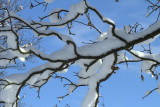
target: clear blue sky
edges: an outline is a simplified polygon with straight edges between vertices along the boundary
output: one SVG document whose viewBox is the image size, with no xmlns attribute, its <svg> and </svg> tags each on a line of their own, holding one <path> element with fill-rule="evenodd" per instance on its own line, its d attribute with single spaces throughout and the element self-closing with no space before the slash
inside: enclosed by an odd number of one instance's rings
<svg viewBox="0 0 160 107">
<path fill-rule="evenodd" d="M 156 81 L 148 75 L 145 75 L 145 79 L 143 83 L 140 78 L 140 63 L 129 63 L 129 70 L 124 64 L 119 66 L 120 70 L 115 74 L 107 81 L 101 84 L 104 88 L 100 88 L 100 93 L 104 98 L 100 98 L 100 102 L 99 107 L 102 107 L 101 103 L 104 101 L 105 107 L 159 107 L 160 103 L 159 98 L 160 100 L 160 96 L 156 91 L 144 100 L 142 98 L 148 90 L 152 90 L 156 87 L 158 82 Z M 146 19 L 146 5 L 145 0 L 121 0 L 117 3 L 114 2 L 114 0 L 87 0 L 91 5 L 95 7 L 103 14 L 107 17 L 111 18 L 116 24 L 117 28 L 123 28 L 123 25 L 134 24 L 137 22 L 141 23 L 145 27 L 152 23 L 156 20 L 156 16 L 153 15 Z M 72 107 L 80 107 L 82 101 L 87 91 L 87 87 L 83 87 L 79 88 L 73 93 L 69 96 L 64 99 L 59 104 L 57 97 L 65 95 L 67 91 L 67 87 L 64 88 L 62 83 L 58 80 L 52 79 L 41 89 L 40 95 L 40 99 L 37 98 L 37 94 L 35 89 L 29 89 L 29 87 L 24 88 L 21 94 L 27 94 L 23 101 L 26 103 L 26 107 L 52 107 L 56 104 L 58 104 L 58 107 L 64 107 L 67 103 Z M 30 16 L 31 19 L 37 19 L 37 17 L 49 14 L 50 11 L 55 8 L 63 8 L 68 9 L 72 3 L 73 4 L 77 3 L 81 0 L 54 0 L 56 1 L 49 5 L 47 11 L 43 13 L 42 7 L 38 7 L 31 10 L 27 8 L 22 11 L 21 14 L 22 17 L 27 18 Z M 86 28 L 81 25 L 74 26 L 73 33 L 78 34 L 73 38 L 78 44 L 79 46 L 82 45 L 81 42 L 88 42 L 88 40 L 93 40 L 99 35 L 95 31 L 88 28 Z M 55 51 L 59 49 L 64 45 L 56 38 L 46 38 L 42 43 L 47 53 Z M 106 32 L 108 27 L 99 20 L 98 19 L 95 14 L 92 14 L 91 17 L 93 19 L 93 23 L 104 32 Z M 73 76 L 73 72 L 78 72 L 80 68 L 76 65 L 71 67 L 69 71 L 64 76 L 71 78 L 75 83 L 78 79 Z M 39 62 L 35 64 L 29 64 L 28 62 L 29 70 L 33 66 L 39 65 L 44 62 Z M 158 53 L 157 48 L 158 40 L 154 44 L 153 51 Z M 62 30 L 58 30 L 62 33 L 68 33 L 64 29 Z M 50 50 L 47 50 L 52 47 L 55 47 Z"/>
</svg>

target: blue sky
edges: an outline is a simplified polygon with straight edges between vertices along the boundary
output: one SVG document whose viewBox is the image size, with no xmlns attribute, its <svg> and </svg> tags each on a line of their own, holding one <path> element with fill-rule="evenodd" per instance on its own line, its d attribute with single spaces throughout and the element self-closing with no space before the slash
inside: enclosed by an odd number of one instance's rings
<svg viewBox="0 0 160 107">
<path fill-rule="evenodd" d="M 152 78 L 148 75 L 145 75 L 145 79 L 143 83 L 140 78 L 140 63 L 129 63 L 129 69 L 127 69 L 126 65 L 117 65 L 121 68 L 110 79 L 105 82 L 101 84 L 104 88 L 100 88 L 100 93 L 104 98 L 100 98 L 100 102 L 99 107 L 102 107 L 102 103 L 103 101 L 106 107 L 159 107 L 160 103 L 159 98 L 160 100 L 160 95 L 156 92 L 153 93 L 143 101 L 142 98 L 148 90 L 154 89 L 157 85 L 158 81 Z M 145 27 L 154 22 L 156 18 L 155 14 L 146 19 L 146 9 L 147 3 L 145 3 L 145 0 L 121 0 L 117 3 L 114 2 L 114 0 L 87 0 L 91 5 L 95 7 L 103 14 L 107 17 L 111 18 L 115 23 L 117 27 L 122 29 L 123 25 L 134 24 L 137 22 L 141 23 Z M 64 107 L 67 103 L 72 107 L 80 107 L 82 101 L 87 91 L 87 87 L 83 87 L 79 88 L 73 93 L 69 96 L 65 98 L 59 103 L 57 97 L 65 95 L 67 91 L 67 87 L 64 88 L 62 83 L 57 79 L 56 81 L 54 78 L 48 82 L 45 86 L 41 88 L 40 96 L 41 98 L 37 98 L 37 93 L 35 89 L 29 89 L 29 87 L 24 88 L 20 95 L 26 94 L 26 96 L 23 101 L 26 103 L 26 107 L 52 107 L 56 104 L 58 104 L 58 107 Z M 41 7 L 34 8 L 31 10 L 27 7 L 20 13 L 22 17 L 29 19 L 29 18 L 36 20 L 38 16 L 48 15 L 50 11 L 55 8 L 62 8 L 69 9 L 70 5 L 77 3 L 81 0 L 54 0 L 56 1 L 49 5 L 47 11 L 43 14 L 43 8 Z M 98 35 L 98 33 L 92 30 L 81 25 L 76 25 L 72 31 L 78 35 L 72 36 L 79 46 L 84 45 L 80 42 L 87 42 L 90 40 L 95 40 Z M 56 38 L 47 38 L 42 41 L 43 47 L 46 51 L 46 53 L 50 53 L 62 48 L 64 44 Z M 93 19 L 93 23 L 104 32 L 107 32 L 108 25 L 102 23 L 94 13 L 91 15 L 91 19 Z M 68 77 L 75 82 L 79 80 L 73 76 L 73 72 L 78 72 L 80 68 L 76 65 L 71 67 L 67 73 L 64 76 Z M 33 64 L 27 63 L 28 67 L 24 72 L 35 66 L 42 64 L 43 62 L 37 60 L 38 62 Z M 153 45 L 154 52 L 158 53 L 157 49 L 158 41 L 156 41 Z M 68 32 L 64 29 L 56 29 L 62 33 L 68 34 L 66 33 Z M 84 20 L 83 16 L 80 20 Z M 140 49 L 137 46 L 136 49 Z"/>
</svg>

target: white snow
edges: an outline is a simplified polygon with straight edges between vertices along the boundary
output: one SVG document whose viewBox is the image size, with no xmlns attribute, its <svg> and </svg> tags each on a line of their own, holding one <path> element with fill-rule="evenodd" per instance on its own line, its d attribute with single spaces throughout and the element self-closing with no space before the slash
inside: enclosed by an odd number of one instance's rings
<svg viewBox="0 0 160 107">
<path fill-rule="evenodd" d="M 86 72 L 87 67 L 85 66 L 84 65 L 84 64 L 88 64 L 88 65 L 94 60 L 88 60 L 82 59 L 77 61 L 78 65 L 82 68 L 79 72 L 79 76 L 84 78 L 89 77 L 96 73 L 99 68 L 99 67 L 102 63 L 102 60 L 99 60 L 91 66 L 90 66 L 88 70 Z M 81 80 L 79 81 L 80 83 L 81 81 Z M 82 80 L 82 81 L 83 81 L 84 80 Z"/>
<path fill-rule="evenodd" d="M 17 49 L 17 40 L 16 42 L 17 37 L 16 36 L 13 32 L 9 31 L 3 31 L 5 32 L 0 32 L 0 36 L 7 36 L 7 47 L 10 48 Z"/>
<path fill-rule="evenodd" d="M 4 16 L 5 18 L 9 16 L 14 16 L 18 17 L 15 12 L 11 11 L 6 11 Z M 13 21 L 13 20 L 12 19 L 12 21 Z"/>
<path fill-rule="evenodd" d="M 119 52 L 118 54 L 118 58 L 117 63 L 124 61 L 127 61 L 128 60 L 128 56 L 127 58 L 126 56 L 123 52 Z"/>
<path fill-rule="evenodd" d="M 110 72 L 111 74 L 112 69 L 111 71 L 111 67 L 113 63 L 114 59 L 114 55 L 113 54 L 105 57 L 103 62 L 98 73 L 90 77 L 88 81 L 89 87 L 87 94 L 83 100 L 82 105 L 81 103 L 81 107 L 92 107 L 95 102 L 95 100 L 98 96 L 97 91 L 96 93 L 96 89 L 98 81 L 100 81 L 100 80 L 105 78 Z"/>
<path fill-rule="evenodd" d="M 123 27 L 125 28 L 124 29 L 126 33 L 130 33 L 131 29 L 132 28 L 128 25 Z"/>
<path fill-rule="evenodd" d="M 81 107 L 93 107 L 95 100 L 98 96 L 99 93 L 96 93 L 97 83 L 104 79 L 113 71 L 111 68 L 115 59 L 114 55 L 111 51 L 125 46 L 127 44 L 113 36 L 112 31 L 112 26 L 109 27 L 108 31 L 103 33 L 97 37 L 98 42 L 96 43 L 75 48 L 73 44 L 67 44 L 61 49 L 49 55 L 46 54 L 35 47 L 31 45 L 21 47 L 17 46 L 17 37 L 13 32 L 9 31 L 11 27 L 8 23 L 7 27 L 0 28 L 1 32 L 0 31 L 0 36 L 7 36 L 7 48 L 8 50 L 0 53 L 0 65 L 5 67 L 9 64 L 15 64 L 14 57 L 17 57 L 20 61 L 25 62 L 25 58 L 29 56 L 29 54 L 24 54 L 32 50 L 37 56 L 42 56 L 39 58 L 46 59 L 46 62 L 46 63 L 31 69 L 25 73 L 13 74 L 8 76 L 2 81 L 0 83 L 5 84 L 0 86 L 1 90 L 0 91 L 0 101 L 4 101 L 6 107 L 11 107 L 11 105 L 16 99 L 16 94 L 20 85 L 15 85 L 26 81 L 25 85 L 30 85 L 31 87 L 40 86 L 46 82 L 46 79 L 49 79 L 51 75 L 55 72 L 60 73 L 65 73 L 69 70 L 67 68 L 62 70 L 56 71 L 55 70 L 64 64 L 60 61 L 65 61 L 71 63 L 70 60 L 75 58 L 77 64 L 81 67 L 81 69 L 78 74 L 79 78 L 80 76 L 78 83 L 75 85 L 88 85 L 89 87 L 88 91 L 82 103 Z M 77 4 L 75 4 L 70 7 L 70 11 L 66 15 L 66 16 L 61 19 L 58 18 L 58 14 L 54 12 L 61 11 L 63 9 L 57 8 L 51 11 L 51 15 L 53 12 L 54 14 L 49 17 L 51 22 L 52 23 L 42 22 L 38 22 L 39 24 L 33 24 L 33 22 L 30 22 L 18 17 L 14 12 L 9 12 L 11 16 L 17 17 L 17 19 L 21 19 L 24 23 L 22 24 L 25 26 L 28 24 L 33 31 L 34 35 L 40 37 L 55 36 L 61 38 L 63 41 L 68 43 L 68 41 L 75 43 L 71 37 L 67 35 L 62 34 L 55 30 L 49 29 L 45 26 L 60 27 L 65 26 L 66 22 L 68 22 L 81 15 L 79 14 L 84 14 L 87 9 L 84 1 L 82 1 Z M 146 41 L 138 43 L 140 44 L 149 43 L 155 40 L 158 36 L 150 37 L 153 36 L 148 34 L 160 28 L 160 21 L 159 21 L 147 29 L 139 33 L 131 34 L 127 34 L 130 30 L 129 26 L 125 26 L 125 31 L 119 30 L 121 29 L 116 29 L 115 32 L 118 36 L 124 38 L 128 42 L 133 42 L 139 39 L 144 39 L 146 35 L 150 38 Z M 142 62 L 141 68 L 143 72 L 149 73 L 150 67 L 156 62 L 152 61 L 148 61 L 148 59 L 153 60 L 160 62 L 160 54 L 146 54 L 142 52 L 132 50 L 133 53 L 140 57 L 145 58 Z M 122 52 L 118 52 L 118 57 L 117 63 L 123 61 L 128 60 L 127 56 Z M 88 59 L 84 56 L 96 57 L 101 56 L 102 59 L 97 60 L 93 65 L 89 66 L 96 59 Z M 102 20 L 114 24 L 112 20 L 102 15 Z M 76 86 L 70 85 L 68 89 L 70 95 L 76 87 Z M 50 3 L 55 0 L 44 0 L 46 3 Z M 75 54 L 75 50 L 80 56 L 80 59 L 76 58 L 78 55 Z M 135 60 L 142 59 L 133 55 Z M 5 18 L 8 18 L 8 13 L 6 12 Z M 1 46 L 1 51 L 6 48 Z M 107 56 L 104 55 L 109 52 L 111 53 Z M 41 23 L 42 27 L 38 28 Z M 59 60 L 59 62 L 55 62 L 55 60 Z M 158 88 L 160 88 L 160 84 L 159 82 Z M 160 93 L 160 89 L 156 90 Z M 7 85 L 5 88 L 3 85 Z M 14 50 L 19 49 L 21 50 Z M 19 7 L 22 8 L 24 7 Z M 8 48 L 13 48 L 9 49 Z"/>
<path fill-rule="evenodd" d="M 102 20 L 107 21 L 113 24 L 114 24 L 114 21 L 109 18 L 108 18 L 104 16 L 102 16 Z"/>
<path fill-rule="evenodd" d="M 104 54 L 113 49 L 115 49 L 120 47 L 125 46 L 125 43 L 115 38 L 114 39 L 110 38 L 106 39 L 100 42 L 90 45 L 83 46 L 77 49 L 78 53 L 83 56 L 89 56 L 87 55 L 92 56 L 98 56 L 102 54 Z"/>
<path fill-rule="evenodd" d="M 159 89 L 155 90 L 160 94 L 160 80 L 159 83 L 157 87 Z"/>
<path fill-rule="evenodd" d="M 1 59 L 0 62 L 0 66 L 4 66 L 5 67 L 9 64 L 9 60 Z"/>
<path fill-rule="evenodd" d="M 154 60 L 158 62 L 160 62 L 160 54 L 146 54 L 142 52 L 133 50 L 130 52 L 132 52 L 136 55 L 143 58 Z M 135 59 L 140 59 L 138 58 L 137 57 L 133 55 Z"/>
<path fill-rule="evenodd" d="M 36 31 L 33 31 L 33 32 L 36 37 L 40 37 L 53 36 L 53 37 L 56 36 L 56 37 L 58 36 L 63 40 L 61 41 L 67 42 L 68 41 L 72 41 L 74 40 L 70 37 L 66 35 L 60 33 L 55 30 L 46 30 L 46 27 L 42 27 L 38 28 L 35 28 Z"/>
<path fill-rule="evenodd" d="M 24 80 L 24 79 L 26 75 L 27 74 L 20 73 L 16 73 L 18 74 L 12 74 L 7 76 L 5 79 L 6 80 L 10 82 L 13 82 L 18 83 Z"/>
<path fill-rule="evenodd" d="M 4 89 L 0 91 L 0 97 L 1 101 L 5 101 L 7 103 L 11 103 L 15 102 L 16 98 L 16 94 L 15 91 L 16 93 L 19 87 L 18 85 L 10 85 L 4 88 Z M 9 106 L 7 107 L 12 107 L 10 106 Z"/>
<path fill-rule="evenodd" d="M 151 61 L 143 61 L 141 67 L 141 68 L 143 72 L 150 73 L 150 70 L 151 66 L 155 64 L 155 62 Z M 152 71 L 154 70 L 152 69 L 151 69 Z"/>
<path fill-rule="evenodd" d="M 149 95 L 151 92 L 152 91 L 147 91 L 145 94 L 145 96 Z"/>
<path fill-rule="evenodd" d="M 146 35 L 149 34 L 152 32 L 157 30 L 158 28 L 159 30 L 160 24 L 159 25 L 160 21 L 157 21 L 156 23 L 150 26 L 150 27 L 143 31 L 136 33 L 130 34 L 124 33 L 126 32 L 119 29 L 115 29 L 115 33 L 120 37 L 124 39 L 129 42 L 140 39 L 140 38 L 144 38 L 146 36 L 150 37 L 151 41 L 150 39 L 149 42 L 151 42 L 155 40 L 153 39 L 157 36 L 156 35 L 153 37 L 151 37 L 153 35 Z"/>
<path fill-rule="evenodd" d="M 51 11 L 52 16 L 51 14 L 49 17 L 49 18 L 52 24 L 53 23 L 57 23 L 61 21 L 62 19 L 59 17 L 58 12 L 65 9 L 60 8 L 55 8 L 55 9 Z M 62 28 L 66 26 L 66 24 L 65 24 L 61 26 L 55 26 L 58 28 Z M 54 14 L 53 15 L 53 13 L 54 13 Z"/>
<path fill-rule="evenodd" d="M 84 1 L 80 1 L 79 3 L 72 5 L 71 6 L 69 11 L 66 15 L 66 16 L 61 19 L 57 19 L 57 14 L 51 15 L 50 17 L 50 21 L 55 23 L 40 22 L 37 23 L 40 23 L 42 25 L 46 26 L 59 27 L 60 26 L 61 27 L 65 26 L 66 22 L 70 21 L 77 17 L 78 14 L 83 14 L 86 10 L 87 6 L 86 6 Z M 53 9 L 51 12 L 51 13 L 61 10 L 60 8 L 55 8 L 57 9 Z"/>
<path fill-rule="evenodd" d="M 23 6 L 21 5 L 18 7 L 22 10 L 23 10 Z"/>
<path fill-rule="evenodd" d="M 25 57 L 18 57 L 19 60 L 23 62 L 25 62 Z"/>
<path fill-rule="evenodd" d="M 72 85 L 71 86 L 70 84 L 68 89 L 70 94 L 75 90 L 76 86 Z"/>
<path fill-rule="evenodd" d="M 145 55 L 143 52 L 131 50 L 131 52 L 132 52 L 136 55 L 140 57 L 144 57 Z M 139 58 L 133 55 L 133 56 L 135 60 L 139 60 Z"/>
<path fill-rule="evenodd" d="M 98 41 L 102 41 L 107 38 L 107 32 L 103 32 L 105 33 L 100 34 L 97 38 Z"/>
<path fill-rule="evenodd" d="M 50 3 L 56 0 L 43 0 L 47 3 Z"/>
<path fill-rule="evenodd" d="M 154 42 L 157 37 L 159 37 L 159 35 L 158 35 L 153 38 L 147 40 L 137 44 L 142 45 L 148 44 Z"/>
<path fill-rule="evenodd" d="M 76 57 L 75 53 L 74 52 L 74 46 L 71 44 L 67 45 L 66 45 L 60 50 L 51 54 L 50 57 L 55 60 L 61 60 L 59 59 L 64 60 L 70 59 Z"/>
<path fill-rule="evenodd" d="M 56 72 L 59 73 L 65 73 L 69 70 L 67 69 L 65 69 L 61 71 Z"/>
</svg>

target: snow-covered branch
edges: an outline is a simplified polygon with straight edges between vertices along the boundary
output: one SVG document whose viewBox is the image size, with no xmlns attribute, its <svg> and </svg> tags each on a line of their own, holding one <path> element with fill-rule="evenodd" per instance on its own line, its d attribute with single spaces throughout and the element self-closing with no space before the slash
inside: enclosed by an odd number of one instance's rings
<svg viewBox="0 0 160 107">
<path fill-rule="evenodd" d="M 90 5 L 86 0 L 82 0 L 82 1 L 76 4 L 71 6 L 69 10 L 58 8 L 51 11 L 50 14 L 40 18 L 40 21 L 28 21 L 16 15 L 15 12 L 7 11 L 7 12 L 4 18 L 0 19 L 0 23 L 6 23 L 6 25 L 0 24 L 0 37 L 4 37 L 3 41 L 6 41 L 2 44 L 0 44 L 0 65 L 5 67 L 9 65 L 15 65 L 17 58 L 24 63 L 29 56 L 33 55 L 43 61 L 46 61 L 46 63 L 31 69 L 25 73 L 13 74 L 9 75 L 5 78 L 0 80 L 0 103 L 5 103 L 5 107 L 17 107 L 18 102 L 19 98 L 18 96 L 23 88 L 27 85 L 31 87 L 35 88 L 39 91 L 44 84 L 46 84 L 53 75 L 56 75 L 55 78 L 63 79 L 67 80 L 70 84 L 67 84 L 70 92 L 59 98 L 63 98 L 69 95 L 80 86 L 88 86 L 89 88 L 87 93 L 81 105 L 83 107 L 96 107 L 98 104 L 98 100 L 100 96 L 99 89 L 100 84 L 110 78 L 119 68 L 116 64 L 126 63 L 128 66 L 128 62 L 143 62 L 141 67 L 142 71 L 148 73 L 152 73 L 153 76 L 159 76 L 159 74 L 155 74 L 153 68 L 159 66 L 160 63 L 159 54 L 145 54 L 144 52 L 136 51 L 132 50 L 131 46 L 132 47 L 143 42 L 150 42 L 157 37 L 160 33 L 160 21 L 158 21 L 154 24 L 149 27 L 145 30 L 139 32 L 131 33 L 126 32 L 117 28 L 114 22 L 110 19 L 104 16 L 94 7 Z M 71 36 L 63 34 L 59 31 L 54 30 L 54 28 L 59 27 L 63 27 L 67 26 L 69 31 L 73 23 L 80 23 L 94 28 L 100 34 L 97 38 L 97 41 L 93 43 L 78 47 L 76 43 Z M 65 43 L 63 48 L 50 54 L 45 53 L 32 44 L 25 44 L 21 45 L 19 32 L 23 30 L 32 31 L 35 37 L 37 38 L 56 37 Z M 80 80 L 76 83 L 72 82 L 71 80 L 63 76 L 59 76 L 55 73 L 66 73 L 68 69 L 73 63 L 77 63 L 82 69 L 76 75 Z M 97 15 L 101 21 L 109 26 L 108 31 L 103 33 L 93 24 L 89 16 L 89 11 L 91 11 Z M 86 14 L 88 25 L 76 19 L 81 16 Z M 46 0 L 42 3 L 37 1 L 37 6 L 43 4 L 47 5 L 54 0 Z M 136 58 L 133 59 L 129 59 L 126 54 L 122 52 L 124 50 L 131 54 Z M 67 14 L 63 17 L 61 17 L 61 12 L 65 12 Z M 49 18 L 51 22 L 46 22 L 42 20 Z M 160 90 L 157 87 L 156 90 Z"/>
</svg>

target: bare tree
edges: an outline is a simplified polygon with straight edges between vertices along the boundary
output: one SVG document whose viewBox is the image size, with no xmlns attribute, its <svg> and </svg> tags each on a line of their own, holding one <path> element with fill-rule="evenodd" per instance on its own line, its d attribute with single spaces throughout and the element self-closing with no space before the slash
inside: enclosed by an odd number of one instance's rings
<svg viewBox="0 0 160 107">
<path fill-rule="evenodd" d="M 14 74 L 10 75 L 5 78 L 0 80 L 0 103 L 4 103 L 6 107 L 17 107 L 19 100 L 19 94 L 24 86 L 28 85 L 37 89 L 40 91 L 41 87 L 48 82 L 51 77 L 58 79 L 65 80 L 70 83 L 64 85 L 68 86 L 69 92 L 65 95 L 58 98 L 61 99 L 69 95 L 73 92 L 78 88 L 82 86 L 88 86 L 89 88 L 87 93 L 81 105 L 83 107 L 97 107 L 99 100 L 100 95 L 99 90 L 100 84 L 105 81 L 106 81 L 119 69 L 118 64 L 125 64 L 128 66 L 128 62 L 142 62 L 141 71 L 142 75 L 141 76 L 142 82 L 144 79 L 143 72 L 151 74 L 157 80 L 160 74 L 156 69 L 160 63 L 159 54 L 153 54 L 151 50 L 150 42 L 157 38 L 157 36 L 160 32 L 160 22 L 158 21 L 146 29 L 144 30 L 140 24 L 138 23 L 132 26 L 124 26 L 124 30 L 118 29 L 115 24 L 112 20 L 104 16 L 95 8 L 90 5 L 86 0 L 82 0 L 77 4 L 71 6 L 70 10 L 62 9 L 53 9 L 51 13 L 43 17 L 40 17 L 40 21 L 28 21 L 18 16 L 12 11 L 7 11 L 5 16 L 0 21 L 0 23 L 9 23 L 6 25 L 1 24 L 0 29 L 0 36 L 6 40 L 5 44 L 1 44 L 0 57 L 0 63 L 3 68 L 9 65 L 15 65 L 15 61 L 18 59 L 23 62 L 31 55 L 35 56 L 43 61 L 46 61 L 46 63 L 40 66 L 31 69 L 25 73 L 18 74 Z M 58 37 L 58 39 L 65 43 L 65 46 L 61 49 L 51 54 L 47 54 L 39 49 L 34 45 L 26 43 L 21 44 L 21 40 L 19 34 L 22 30 L 33 31 L 36 38 L 54 37 Z M 66 27 L 70 35 L 74 35 L 72 32 L 72 27 L 77 23 L 82 24 L 91 28 L 98 32 L 99 34 L 96 41 L 91 41 L 91 43 L 84 43 L 84 46 L 78 47 L 72 37 L 68 35 L 65 35 L 55 30 L 54 28 L 59 27 Z M 73 63 L 77 63 L 82 69 L 78 72 L 74 75 L 80 79 L 77 83 L 72 82 L 69 78 L 65 77 L 65 73 L 68 69 Z M 92 21 L 90 17 L 90 13 L 95 13 L 103 23 L 109 25 L 108 32 L 106 33 L 101 32 Z M 36 0 L 31 2 L 31 7 L 42 5 L 47 9 L 47 4 L 55 0 L 45 0 L 45 2 L 39 2 Z M 142 45 L 143 51 L 133 50 L 136 44 L 144 44 L 149 44 L 147 49 Z M 160 84 L 156 88 L 148 92 L 144 98 L 156 90 L 160 93 Z M 82 21 L 77 18 L 81 16 L 86 17 L 87 23 Z M 46 22 L 43 20 L 49 17 L 51 22 Z M 129 59 L 126 55 L 131 55 L 135 58 Z M 57 73 L 64 73 L 64 76 L 61 76 Z M 121 1 L 116 0 L 117 3 Z M 7 95 L 4 93 L 8 93 Z"/>
</svg>

